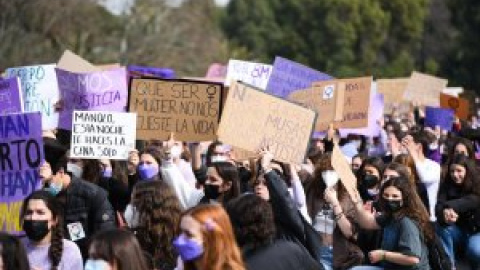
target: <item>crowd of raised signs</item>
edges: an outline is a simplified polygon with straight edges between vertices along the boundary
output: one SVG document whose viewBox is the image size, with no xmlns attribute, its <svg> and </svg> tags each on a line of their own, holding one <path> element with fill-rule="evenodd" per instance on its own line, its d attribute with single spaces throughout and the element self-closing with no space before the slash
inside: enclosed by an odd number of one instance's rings
<svg viewBox="0 0 480 270">
<path fill-rule="evenodd" d="M 0 82 L 0 270 L 84 269 L 88 270 L 179 269 L 215 270 L 266 269 L 409 269 L 428 270 L 460 269 L 458 262 L 468 263 L 472 269 L 480 269 L 480 176 L 477 163 L 480 133 L 476 110 L 480 102 L 443 94 L 447 80 L 416 72 L 409 78 L 379 79 L 374 82 L 372 77 L 338 79 L 278 56 L 273 65 L 233 60 L 225 67 L 211 66 L 219 72 L 204 78 L 175 79 L 172 70 L 136 66 L 128 69 L 119 65 L 96 66 L 67 51 L 56 64 L 8 68 Z"/>
</svg>

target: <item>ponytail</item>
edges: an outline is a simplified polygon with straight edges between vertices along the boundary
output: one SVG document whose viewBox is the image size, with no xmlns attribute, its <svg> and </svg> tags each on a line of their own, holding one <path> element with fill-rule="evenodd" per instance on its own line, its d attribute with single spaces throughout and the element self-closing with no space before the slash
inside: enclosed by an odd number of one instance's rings
<svg viewBox="0 0 480 270">
<path fill-rule="evenodd" d="M 48 256 L 51 262 L 52 267 L 51 270 L 57 270 L 58 267 L 60 263 L 63 251 L 63 230 L 60 221 L 57 225 L 52 228 L 52 236 L 51 243 L 50 247 L 48 251 Z"/>
</svg>

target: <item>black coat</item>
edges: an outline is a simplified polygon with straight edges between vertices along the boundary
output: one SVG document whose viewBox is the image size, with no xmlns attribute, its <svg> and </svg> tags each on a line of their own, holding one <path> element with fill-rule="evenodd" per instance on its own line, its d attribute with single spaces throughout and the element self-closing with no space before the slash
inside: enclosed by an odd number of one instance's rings
<svg viewBox="0 0 480 270">
<path fill-rule="evenodd" d="M 293 269 L 298 270 L 303 270 L 323 269 L 323 267 L 318 263 L 303 249 L 296 244 L 285 240 L 278 240 L 269 245 L 249 250 L 244 250 L 243 255 L 247 270 L 291 270 Z"/>
</svg>

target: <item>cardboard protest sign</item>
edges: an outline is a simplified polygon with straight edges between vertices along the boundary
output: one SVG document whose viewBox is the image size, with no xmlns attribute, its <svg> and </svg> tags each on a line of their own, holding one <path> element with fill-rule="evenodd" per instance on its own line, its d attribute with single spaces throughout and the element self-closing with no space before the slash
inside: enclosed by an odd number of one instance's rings
<svg viewBox="0 0 480 270">
<path fill-rule="evenodd" d="M 3 115 L 11 113 L 19 113 L 23 112 L 23 103 L 21 85 L 20 81 L 18 77 L 14 77 L 7 79 L 0 79 L 0 115 Z"/>
<path fill-rule="evenodd" d="M 0 157 L 0 231 L 4 231 L 15 234 L 19 234 L 22 231 L 19 217 L 23 199 L 36 190 L 40 188 L 41 182 L 38 169 L 44 158 L 41 121 L 41 114 L 38 112 L 26 113 L 0 115 Z"/>
<path fill-rule="evenodd" d="M 174 70 L 169 68 L 152 67 L 146 66 L 132 65 L 128 65 L 127 68 L 129 75 L 130 76 L 135 77 L 148 76 L 152 76 L 163 79 L 172 79 L 176 78 L 176 74 Z"/>
<path fill-rule="evenodd" d="M 409 80 L 409 78 L 397 78 L 393 79 L 380 79 L 376 80 L 377 86 L 377 93 L 383 94 L 384 98 L 384 104 L 386 112 L 391 113 L 394 107 L 397 107 L 397 110 L 400 110 L 400 112 L 404 112 L 409 110 L 410 106 L 408 102 L 404 102 L 403 100 L 404 93 Z"/>
<path fill-rule="evenodd" d="M 418 102 L 420 105 L 433 106 L 438 107 L 440 104 L 439 100 L 440 98 L 440 94 L 447 85 L 448 80 L 417 72 L 414 71 L 411 76 L 408 82 L 403 98 L 406 100 Z"/>
<path fill-rule="evenodd" d="M 126 160 L 130 151 L 135 148 L 136 126 L 136 114 L 132 113 L 109 112 L 93 111 L 74 111 L 73 115 L 71 148 L 70 149 L 70 156 L 74 158 L 91 159 L 107 159 Z"/>
<path fill-rule="evenodd" d="M 456 116 L 461 119 L 466 120 L 468 119 L 469 113 L 469 109 L 470 105 L 468 100 L 463 98 L 456 97 L 444 94 L 440 94 L 440 107 L 454 110 Z"/>
<path fill-rule="evenodd" d="M 225 86 L 230 86 L 230 83 L 235 80 L 243 82 L 262 89 L 266 89 L 272 70 L 272 66 L 265 64 L 252 62 L 237 60 L 231 59 L 233 60 L 229 60 L 226 78 L 225 81 Z"/>
<path fill-rule="evenodd" d="M 346 158 L 341 151 L 338 145 L 336 143 L 333 148 L 331 160 L 332 166 L 337 173 L 348 194 L 349 194 L 351 198 L 356 198 L 357 188 L 357 180 L 351 169 L 350 165 L 348 163 Z"/>
<path fill-rule="evenodd" d="M 132 78 L 130 84 L 129 112 L 137 112 L 137 138 L 145 140 L 153 139 L 166 140 L 173 131 L 175 138 L 182 141 L 206 141 L 216 139 L 216 134 L 221 114 L 221 106 L 223 85 L 219 84 L 198 81 L 176 80 L 164 80 L 149 78 Z"/>
<path fill-rule="evenodd" d="M 225 78 L 227 74 L 227 66 L 218 63 L 214 63 L 210 65 L 210 66 L 205 77 L 208 78 Z"/>
<path fill-rule="evenodd" d="M 55 109 L 55 105 L 59 100 L 59 92 L 56 75 L 55 74 L 55 64 L 50 64 L 48 65 L 29 66 L 10 68 L 6 70 L 7 77 L 19 77 L 21 82 L 22 96 L 24 104 L 24 112 L 42 112 L 42 127 L 46 130 L 57 128 L 59 116 Z"/>
<path fill-rule="evenodd" d="M 302 163 L 305 155 L 315 121 L 316 113 L 311 110 L 263 92 L 260 90 L 240 82 L 233 82 L 230 88 L 218 132 L 218 139 L 223 142 L 228 144 L 251 152 L 255 152 L 261 147 L 268 146 L 278 160 L 291 163 Z"/>
<path fill-rule="evenodd" d="M 333 79 L 330 75 L 318 71 L 303 65 L 287 59 L 277 56 L 274 62 L 272 71 L 266 88 L 267 92 L 280 97 L 285 98 L 291 93 L 296 90 L 309 88 L 313 82 Z"/>
<path fill-rule="evenodd" d="M 57 68 L 68 71 L 73 72 L 79 73 L 83 73 L 98 72 L 102 70 L 101 67 L 97 67 L 81 57 L 77 55 L 69 50 L 65 50 L 63 54 L 59 60 L 57 64 Z"/>
<path fill-rule="evenodd" d="M 425 117 L 424 124 L 426 127 L 430 127 L 434 129 L 437 125 L 438 126 L 443 130 L 451 131 L 454 120 L 454 111 L 450 109 L 439 108 L 433 107 L 428 107 L 428 105 L 425 109 Z"/>
<path fill-rule="evenodd" d="M 349 134 L 353 134 L 362 135 L 369 137 L 375 137 L 380 135 L 381 129 L 380 125 L 378 124 L 378 120 L 382 119 L 384 111 L 384 98 L 382 94 L 372 94 L 371 97 L 369 114 L 368 119 L 368 125 L 366 128 L 354 129 L 340 129 L 340 133 L 341 137 L 345 137 Z"/>
<path fill-rule="evenodd" d="M 124 112 L 127 104 L 127 95 L 126 68 L 120 68 L 111 70 L 87 73 L 74 73 L 60 69 L 56 69 L 57 78 L 63 104 L 59 119 L 59 127 L 63 129 L 70 130 L 72 126 L 72 119 L 73 111 L 77 110 L 92 111 L 109 111 Z"/>
<path fill-rule="evenodd" d="M 445 87 L 447 88 L 443 89 L 442 93 L 445 94 L 452 96 L 457 97 L 464 92 L 464 89 L 461 87 Z"/>
</svg>

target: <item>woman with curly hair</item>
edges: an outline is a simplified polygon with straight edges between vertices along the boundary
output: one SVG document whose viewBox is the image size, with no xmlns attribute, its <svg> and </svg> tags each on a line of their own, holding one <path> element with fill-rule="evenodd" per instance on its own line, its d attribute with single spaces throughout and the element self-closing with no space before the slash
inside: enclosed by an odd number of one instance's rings
<svg viewBox="0 0 480 270">
<path fill-rule="evenodd" d="M 368 255 L 371 263 L 376 266 L 359 266 L 352 268 L 352 270 L 383 269 L 390 269 L 429 270 L 428 250 L 426 244 L 427 241 L 433 240 L 435 236 L 433 228 L 429 220 L 429 216 L 427 211 L 420 199 L 405 177 L 392 177 L 383 184 L 380 191 L 379 206 L 383 210 L 381 215 L 375 215 L 364 209 L 360 194 L 355 194 L 352 199 L 354 203 L 360 226 L 366 229 L 381 229 L 383 236 L 380 248 L 370 251 Z"/>
<path fill-rule="evenodd" d="M 229 218 L 223 207 L 218 204 L 201 204 L 189 210 L 182 215 L 179 225 L 180 235 L 175 239 L 173 243 L 183 262 L 184 262 L 184 270 L 241 270 L 245 269 L 239 248 L 238 249 Z"/>
<path fill-rule="evenodd" d="M 21 220 L 23 223 L 23 228 L 27 237 L 24 242 L 30 264 L 33 269 L 45 269 L 58 270 L 62 269 L 69 270 L 83 270 L 83 263 L 80 251 L 76 244 L 63 238 L 63 232 L 59 206 L 56 198 L 47 191 L 40 190 L 33 193 L 26 198 L 22 207 L 21 214 Z"/>
<path fill-rule="evenodd" d="M 132 203 L 137 212 L 136 214 L 139 218 L 137 227 L 132 229 L 136 232 L 136 235 L 141 247 L 152 257 L 155 269 L 166 270 L 170 270 L 175 268 L 177 255 L 171 244 L 174 238 L 178 233 L 177 223 L 179 223 L 181 212 L 180 202 L 170 187 L 162 181 L 148 181 L 138 183 L 135 187 L 134 195 Z"/>
</svg>

